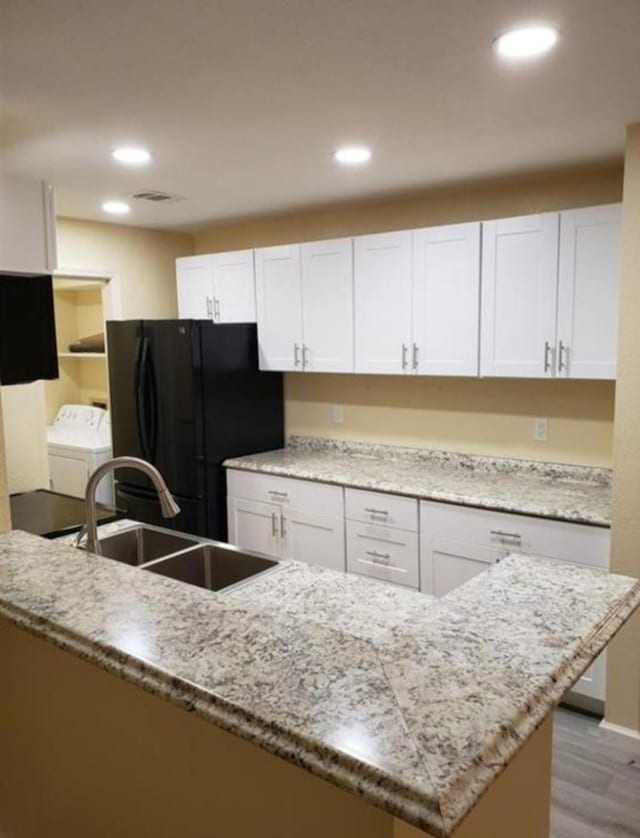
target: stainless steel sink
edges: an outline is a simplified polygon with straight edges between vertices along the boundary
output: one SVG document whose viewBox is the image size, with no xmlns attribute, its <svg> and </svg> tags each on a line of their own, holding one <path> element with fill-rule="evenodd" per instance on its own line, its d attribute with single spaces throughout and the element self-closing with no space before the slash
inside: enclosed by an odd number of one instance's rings
<svg viewBox="0 0 640 838">
<path fill-rule="evenodd" d="M 173 579 L 214 591 L 218 591 L 240 583 L 277 567 L 280 563 L 262 556 L 243 552 L 234 546 L 217 543 L 203 543 L 196 547 L 176 555 L 147 564 L 143 569 L 152 572 L 173 578 Z"/>
<path fill-rule="evenodd" d="M 129 565 L 141 565 L 147 562 L 174 554 L 194 546 L 199 541 L 180 534 L 175 534 L 169 531 L 142 525 L 138 525 L 100 538 L 100 544 L 103 555 Z"/>
</svg>

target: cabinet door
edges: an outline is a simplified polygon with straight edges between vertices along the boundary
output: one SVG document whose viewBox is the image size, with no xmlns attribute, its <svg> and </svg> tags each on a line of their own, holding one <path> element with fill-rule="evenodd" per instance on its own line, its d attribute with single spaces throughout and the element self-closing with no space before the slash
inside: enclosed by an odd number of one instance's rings
<svg viewBox="0 0 640 838">
<path fill-rule="evenodd" d="M 281 530 L 283 545 L 283 553 L 285 557 L 340 571 L 345 571 L 344 519 L 336 519 L 314 512 L 291 509 L 282 511 Z"/>
<path fill-rule="evenodd" d="M 367 373 L 405 374 L 410 371 L 410 350 L 412 321 L 412 235 L 410 231 L 356 237 L 354 246 L 355 268 L 354 274 L 355 292 L 354 296 L 355 314 L 355 372 Z"/>
<path fill-rule="evenodd" d="M 438 597 L 443 596 L 476 576 L 505 555 L 507 551 L 498 551 L 490 547 L 476 545 L 431 535 L 422 535 L 420 542 L 421 591 Z"/>
<path fill-rule="evenodd" d="M 256 293 L 259 351 L 259 363 L 261 370 L 302 371 L 302 293 L 300 251 L 300 245 L 286 245 L 259 249 L 255 251 L 256 274 Z"/>
<path fill-rule="evenodd" d="M 268 504 L 254 501 L 228 497 L 227 501 L 228 509 L 228 534 L 229 542 L 247 550 L 278 558 L 280 554 L 279 528 L 280 524 L 280 507 L 275 504 Z"/>
<path fill-rule="evenodd" d="M 621 206 L 617 204 L 572 210 L 561 213 L 558 306 L 558 375 L 571 378 L 614 379 L 616 374 L 618 299 L 620 276 L 620 240 Z"/>
<path fill-rule="evenodd" d="M 554 374 L 559 217 L 556 212 L 482 223 L 482 317 L 481 340 L 481 375 L 501 377 L 548 377 Z"/>
<path fill-rule="evenodd" d="M 49 184 L 39 180 L 26 177 L 3 174 L 0 177 L 0 271 L 11 273 L 23 273 L 50 274 L 57 268 L 57 259 L 54 190 Z"/>
<path fill-rule="evenodd" d="M 185 257 L 176 259 L 176 273 L 178 304 L 178 314 L 180 318 L 189 319 L 213 319 L 213 255 L 202 255 L 201 256 Z"/>
<path fill-rule="evenodd" d="M 223 253 L 213 254 L 213 310 L 215 322 L 219 323 L 256 322 L 254 258 L 253 249 Z"/>
<path fill-rule="evenodd" d="M 330 241 L 302 244 L 302 297 L 304 352 L 304 370 L 320 372 L 353 372 L 353 346 L 354 334 L 353 311 L 353 245 L 351 239 L 338 239 Z"/>
<path fill-rule="evenodd" d="M 478 376 L 479 331 L 480 327 L 480 223 L 471 223 L 417 230 L 413 234 L 413 325 L 412 368 L 416 374 Z"/>
</svg>

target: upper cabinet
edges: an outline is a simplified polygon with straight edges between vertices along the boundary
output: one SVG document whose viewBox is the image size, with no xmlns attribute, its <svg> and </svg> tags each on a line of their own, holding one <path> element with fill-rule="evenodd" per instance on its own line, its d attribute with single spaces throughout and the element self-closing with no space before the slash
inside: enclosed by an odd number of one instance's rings
<svg viewBox="0 0 640 838">
<path fill-rule="evenodd" d="M 618 304 L 619 297 L 621 205 L 617 204 L 561 212 L 557 334 L 557 375 L 564 377 L 592 379 L 614 379 L 616 374 Z"/>
<path fill-rule="evenodd" d="M 412 369 L 420 375 L 474 376 L 478 375 L 480 284 L 480 222 L 416 230 L 413 234 L 413 318 Z"/>
<path fill-rule="evenodd" d="M 557 213 L 542 214 L 485 222 L 482 226 L 482 317 L 481 372 L 482 376 L 527 377 L 538 378 L 553 375 L 555 345 L 559 218 Z"/>
<path fill-rule="evenodd" d="M 51 274 L 57 268 L 56 228 L 54 192 L 52 186 L 42 181 L 5 174 L 0 174 L 0 272 L 13 273 Z"/>
<path fill-rule="evenodd" d="M 620 205 L 609 205 L 483 223 L 482 302 L 482 341 L 481 374 L 485 376 L 598 378 L 615 378 L 617 333 L 618 293 L 620 278 Z"/>
<path fill-rule="evenodd" d="M 353 260 L 351 239 L 338 239 L 324 242 L 263 248 L 256 251 L 256 280 L 260 369 L 291 371 L 353 372 Z"/>
<path fill-rule="evenodd" d="M 180 318 L 210 319 L 217 323 L 243 323 L 256 322 L 255 297 L 254 262 L 253 250 L 238 251 L 180 258 L 176 260 L 176 267 L 178 302 L 178 310 Z"/>
<path fill-rule="evenodd" d="M 355 239 L 355 372 L 366 373 L 406 374 L 412 371 L 411 347 L 412 335 L 412 231 L 361 236 Z"/>
</svg>

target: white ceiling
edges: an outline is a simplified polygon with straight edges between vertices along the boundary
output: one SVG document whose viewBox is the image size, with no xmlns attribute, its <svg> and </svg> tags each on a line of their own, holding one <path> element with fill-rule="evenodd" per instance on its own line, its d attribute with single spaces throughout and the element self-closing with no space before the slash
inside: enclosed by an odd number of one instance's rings
<svg viewBox="0 0 640 838">
<path fill-rule="evenodd" d="M 2 0 L 0 79 L 3 110 L 0 140 L 7 169 L 50 179 L 57 186 L 60 214 L 106 220 L 99 207 L 103 199 L 124 197 L 143 187 L 182 195 L 183 201 L 159 206 L 136 203 L 126 223 L 179 229 L 219 220 L 483 177 L 621 157 L 626 124 L 640 119 L 640 0 L 254 0 Z M 560 46 L 542 60 L 507 66 L 495 57 L 490 44 L 499 31 L 530 20 L 552 22 L 564 32 Z M 367 167 L 347 171 L 333 164 L 331 151 L 346 140 L 370 143 L 375 156 Z M 153 165 L 143 170 L 124 169 L 110 160 L 110 151 L 120 143 L 142 143 L 154 151 Z"/>
</svg>

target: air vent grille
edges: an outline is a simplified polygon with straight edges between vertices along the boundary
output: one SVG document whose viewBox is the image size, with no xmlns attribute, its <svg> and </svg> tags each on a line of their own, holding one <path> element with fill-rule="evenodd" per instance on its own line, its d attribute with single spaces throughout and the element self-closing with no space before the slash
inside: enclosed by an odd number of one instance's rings
<svg viewBox="0 0 640 838">
<path fill-rule="evenodd" d="M 137 192 L 132 195 L 133 199 L 143 201 L 147 201 L 155 203 L 168 202 L 173 202 L 183 200 L 180 197 L 156 190 L 146 189 Z"/>
</svg>

